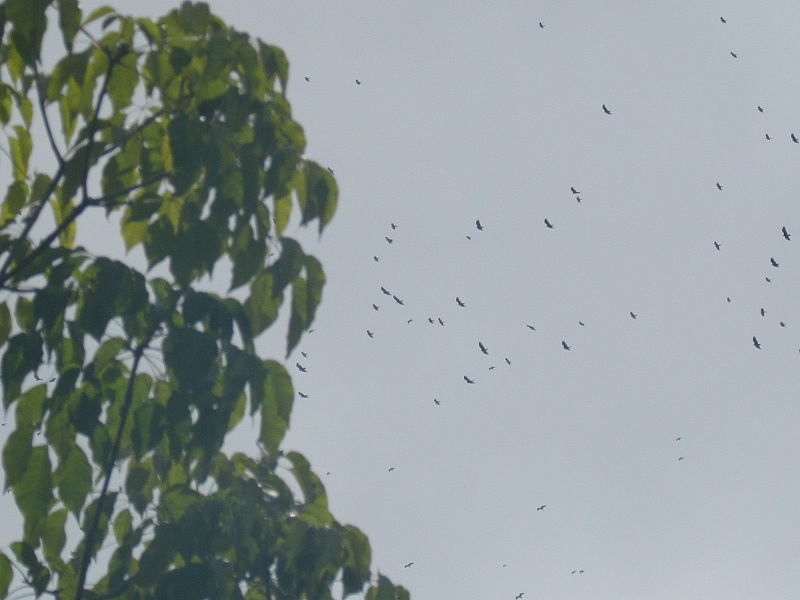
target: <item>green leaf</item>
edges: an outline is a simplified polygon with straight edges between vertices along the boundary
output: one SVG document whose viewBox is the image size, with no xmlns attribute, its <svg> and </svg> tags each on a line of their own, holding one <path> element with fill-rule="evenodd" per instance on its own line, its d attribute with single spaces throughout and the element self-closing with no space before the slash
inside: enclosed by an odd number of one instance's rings
<svg viewBox="0 0 800 600">
<path fill-rule="evenodd" d="M 13 576 L 12 566 L 10 561 L 6 555 L 0 552 L 0 597 L 4 598 L 7 596 L 10 584 L 12 580 Z"/>
<path fill-rule="evenodd" d="M 33 302 L 22 296 L 18 296 L 15 308 L 15 317 L 18 324 L 22 330 L 29 333 L 33 331 L 35 327 L 37 318 L 34 309 Z"/>
<path fill-rule="evenodd" d="M 27 462 L 25 471 L 12 489 L 17 503 L 25 518 L 25 524 L 26 534 L 35 537 L 42 526 L 53 501 L 52 490 L 53 490 L 51 465 L 47 447 L 39 446 L 33 448 Z"/>
<path fill-rule="evenodd" d="M 114 521 L 113 528 L 117 543 L 121 545 L 132 530 L 133 519 L 129 510 L 123 509 L 117 516 Z"/>
<path fill-rule="evenodd" d="M 47 24 L 46 10 L 50 4 L 50 0 L 6 0 L 5 5 L 6 16 L 13 25 L 11 37 L 13 44 L 26 65 L 31 65 L 39 59 L 42 41 Z"/>
<path fill-rule="evenodd" d="M 29 130 L 20 125 L 15 125 L 14 130 L 17 136 L 8 136 L 12 161 L 14 179 L 18 181 L 24 181 L 27 177 L 29 160 L 32 149 L 32 140 Z"/>
<path fill-rule="evenodd" d="M 292 451 L 286 454 L 286 458 L 292 463 L 292 472 L 303 493 L 304 501 L 300 515 L 304 520 L 315 526 L 323 526 L 332 523 L 334 519 L 328 510 L 327 496 L 323 484 L 317 475 L 313 472 L 307 459 L 300 453 Z"/>
<path fill-rule="evenodd" d="M 58 0 L 59 16 L 59 23 L 62 33 L 66 50 L 71 53 L 73 41 L 76 34 L 80 26 L 81 16 L 81 11 L 78 4 L 78 0 Z"/>
<path fill-rule="evenodd" d="M 11 319 L 10 312 L 6 303 L 4 301 L 0 306 L 0 347 L 7 341 L 11 328 Z"/>
<path fill-rule="evenodd" d="M 15 485 L 20 481 L 27 468 L 28 461 L 32 452 L 33 427 L 19 426 L 10 434 L 4 446 L 2 455 L 6 489 Z"/>
<path fill-rule="evenodd" d="M 180 384 L 197 391 L 211 386 L 215 375 L 214 363 L 218 352 L 216 339 L 210 334 L 189 328 L 175 328 L 165 339 L 163 345 L 164 360 L 167 367 L 172 370 Z"/>
<path fill-rule="evenodd" d="M 110 13 L 115 13 L 116 11 L 112 8 L 108 6 L 101 6 L 93 11 L 86 19 L 83 23 L 84 27 L 85 26 L 94 21 L 101 18 Z"/>
<path fill-rule="evenodd" d="M 61 461 L 54 475 L 55 483 L 58 488 L 60 497 L 64 504 L 77 518 L 92 487 L 92 469 L 84 452 L 78 445 L 74 444 L 66 455 Z"/>
<path fill-rule="evenodd" d="M 55 223 L 60 226 L 70 215 L 75 209 L 74 203 L 70 200 L 61 201 L 55 198 L 50 200 L 50 205 L 53 212 Z M 77 220 L 73 219 L 59 234 L 59 240 L 63 247 L 73 249 L 74 243 L 77 231 Z"/>
<path fill-rule="evenodd" d="M 309 328 L 314 319 L 317 307 L 321 301 L 322 292 L 325 282 L 325 276 L 321 265 L 317 259 L 307 254 L 303 261 L 308 279 L 298 277 L 294 282 L 292 288 L 292 309 L 287 340 L 287 358 L 299 341 L 302 333 Z"/>
<path fill-rule="evenodd" d="M 361 591 L 370 574 L 371 554 L 371 548 L 367 536 L 359 529 L 352 525 L 345 525 L 343 529 L 343 547 L 345 554 L 344 565 L 342 575 L 343 590 L 345 596 Z"/>
<path fill-rule="evenodd" d="M 45 384 L 39 384 L 29 389 L 21 396 L 16 408 L 16 421 L 18 426 L 23 427 L 31 427 L 37 429 L 41 426 L 43 417 L 44 405 L 47 395 L 47 388 Z"/>
<path fill-rule="evenodd" d="M 137 61 L 138 57 L 136 53 L 130 52 L 120 59 L 119 64 L 115 65 L 112 71 L 108 86 L 108 94 L 111 99 L 114 110 L 118 111 L 128 107 L 130 105 L 133 94 L 139 80 Z"/>
<path fill-rule="evenodd" d="M 16 218 L 19 212 L 25 204 L 28 194 L 28 185 L 23 181 L 15 181 L 9 185 L 3 205 L 2 216 L 2 221 L 5 222 Z"/>
<path fill-rule="evenodd" d="M 270 452 L 274 455 L 288 428 L 294 396 L 294 390 L 290 376 L 283 365 L 273 360 L 268 360 L 263 363 L 267 375 L 263 380 L 263 401 L 260 407 L 261 411 L 261 427 L 259 439 Z"/>
<path fill-rule="evenodd" d="M 42 530 L 42 539 L 44 548 L 44 554 L 47 561 L 53 569 L 59 569 L 63 565 L 63 561 L 60 555 L 66 541 L 66 535 L 65 526 L 68 513 L 67 508 L 62 508 L 55 511 L 48 516 Z"/>
<path fill-rule="evenodd" d="M 33 372 L 42 362 L 42 341 L 40 336 L 35 333 L 21 333 L 10 338 L 6 351 L 0 364 L 0 374 L 3 386 L 3 403 L 6 408 L 16 399 L 20 392 L 22 381 L 27 374 Z"/>
</svg>

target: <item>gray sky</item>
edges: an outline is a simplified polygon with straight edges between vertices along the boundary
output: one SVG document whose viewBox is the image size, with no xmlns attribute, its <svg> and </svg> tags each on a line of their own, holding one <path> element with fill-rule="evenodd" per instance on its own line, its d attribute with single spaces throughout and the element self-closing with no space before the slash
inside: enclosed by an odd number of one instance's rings
<svg viewBox="0 0 800 600">
<path fill-rule="evenodd" d="M 319 243 L 312 231 L 295 233 L 323 262 L 329 280 L 314 329 L 286 364 L 302 361 L 309 373 L 292 370 L 296 388 L 311 397 L 297 400 L 285 447 L 304 451 L 326 483 L 334 515 L 368 532 L 376 568 L 409 588 L 414 598 L 524 598 L 620 600 L 786 598 L 798 596 L 798 419 L 800 219 L 797 197 L 800 123 L 800 83 L 792 66 L 800 62 L 796 31 L 800 9 L 797 3 L 705 2 L 461 2 L 216 2 L 211 8 L 231 25 L 284 48 L 290 61 L 289 101 L 308 138 L 308 156 L 335 169 L 341 192 L 339 212 Z M 107 2 L 133 14 L 160 16 L 168 2 Z M 282 332 L 263 341 L 263 356 L 283 356 Z M 256 452 L 244 430 L 236 447 Z M 380 292 L 382 285 L 405 301 L 402 307 Z M 788 242 L 781 237 L 782 225 L 799 237 Z M 104 242 L 118 249 L 116 228 Z"/>
</svg>

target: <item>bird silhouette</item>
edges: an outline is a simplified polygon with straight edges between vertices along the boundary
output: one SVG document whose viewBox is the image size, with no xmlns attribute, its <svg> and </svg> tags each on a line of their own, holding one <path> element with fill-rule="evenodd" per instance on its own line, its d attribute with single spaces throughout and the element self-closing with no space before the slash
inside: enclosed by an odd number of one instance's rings
<svg viewBox="0 0 800 600">
<path fill-rule="evenodd" d="M 723 188 L 723 186 L 718 182 L 717 181 L 716 186 L 718 190 L 722 190 Z"/>
<path fill-rule="evenodd" d="M 435 324 L 435 320 L 433 318 L 429 317 L 428 320 L 429 323 L 431 324 Z"/>
<path fill-rule="evenodd" d="M 768 133 L 764 135 L 766 136 L 765 137 L 767 141 L 770 141 L 772 139 L 769 135 Z"/>
<path fill-rule="evenodd" d="M 295 364 L 299 371 L 304 373 L 308 370 L 304 367 L 298 362 Z"/>
<path fill-rule="evenodd" d="M 332 174 L 336 173 L 335 172 L 333 168 L 329 167 L 327 167 L 327 170 Z"/>
<path fill-rule="evenodd" d="M 682 461 L 686 458 L 682 456 L 678 458 L 678 461 Z"/>
<path fill-rule="evenodd" d="M 677 438 L 676 436 L 675 441 L 679 441 L 683 438 L 680 436 L 678 437 Z"/>
<path fill-rule="evenodd" d="M 771 265 L 774 267 L 779 267 L 779 265 L 773 257 L 771 257 L 770 260 Z"/>
<path fill-rule="evenodd" d="M 533 331 L 537 330 L 535 328 L 535 327 L 529 324 L 527 324 L 526 327 Z"/>
<path fill-rule="evenodd" d="M 564 341 L 562 341 L 562 347 L 563 347 L 565 351 L 566 349 L 567 351 L 571 350 L 570 346 Z"/>
<path fill-rule="evenodd" d="M 392 230 L 396 230 L 397 228 L 396 224 L 392 223 L 390 223 L 390 227 L 391 225 Z"/>
<path fill-rule="evenodd" d="M 459 299 L 461 298 L 457 297 L 456 296 L 456 301 L 459 307 L 464 307 L 466 306 L 464 302 Z"/>
<path fill-rule="evenodd" d="M 630 313 L 629 313 L 632 319 L 636 319 L 637 317 L 637 315 L 631 311 Z"/>
<path fill-rule="evenodd" d="M 394 295 L 392 296 L 396 303 L 400 305 L 404 305 L 404 301 L 397 297 L 397 296 Z"/>
<path fill-rule="evenodd" d="M 357 79 L 355 79 L 355 82 L 357 85 L 361 85 L 362 83 L 363 82 Z"/>
<path fill-rule="evenodd" d="M 752 340 L 755 347 L 755 348 L 760 349 L 761 349 L 761 346 L 756 337 L 757 336 L 753 336 Z"/>
<path fill-rule="evenodd" d="M 515 600 L 521 600 L 523 597 L 524 593 L 519 593 L 516 597 L 515 595 Z"/>
<path fill-rule="evenodd" d="M 576 195 L 582 193 L 575 189 L 575 187 L 571 187 L 571 192 Z"/>
<path fill-rule="evenodd" d="M 412 318 L 407 320 L 407 324 L 410 324 L 415 320 Z"/>
<path fill-rule="evenodd" d="M 434 402 L 437 406 L 441 404 L 441 403 L 438 399 L 434 398 L 433 400 Z"/>
<path fill-rule="evenodd" d="M 585 326 L 585 325 L 582 321 L 578 321 L 578 324 L 581 326 Z"/>
<path fill-rule="evenodd" d="M 305 358 L 309 357 L 308 356 L 306 352 L 302 351 L 301 350 L 301 355 Z"/>
<path fill-rule="evenodd" d="M 380 288 L 383 294 L 384 293 L 386 295 L 391 295 L 391 292 L 387 290 L 387 289 L 382 286 Z"/>
<path fill-rule="evenodd" d="M 504 359 L 507 365 L 511 366 L 511 361 L 507 357 Z"/>
<path fill-rule="evenodd" d="M 727 23 L 727 21 L 724 17 L 720 17 L 720 21 L 723 23 Z"/>
<path fill-rule="evenodd" d="M 481 223 L 480 224 L 480 220 L 476 220 L 476 228 L 480 231 L 482 231 L 484 229 Z"/>
<path fill-rule="evenodd" d="M 576 196 L 576 200 L 579 204 L 580 202 L 581 204 L 582 200 L 580 196 Z"/>
<path fill-rule="evenodd" d="M 545 223 L 546 227 L 551 229 L 555 227 L 549 222 L 549 221 L 546 217 L 544 220 L 544 225 Z"/>
<path fill-rule="evenodd" d="M 780 324 L 780 326 L 785 328 L 787 326 L 785 322 L 782 321 L 778 324 Z"/>
<path fill-rule="evenodd" d="M 791 133 L 791 138 L 794 143 L 800 143 L 800 139 L 799 141 L 797 137 L 794 133 Z"/>
<path fill-rule="evenodd" d="M 372 304 L 372 308 L 376 311 L 380 310 L 379 309 L 379 306 L 375 304 Z"/>
<path fill-rule="evenodd" d="M 387 243 L 392 244 L 394 240 L 393 239 L 388 237 L 389 236 L 385 236 L 385 241 L 386 239 Z"/>
<path fill-rule="evenodd" d="M 301 392 L 298 392 L 299 396 L 302 398 L 309 398 L 309 396 L 308 395 Z"/>
<path fill-rule="evenodd" d="M 582 574 L 586 571 L 582 570 L 579 570 L 578 573 L 580 574 Z"/>
<path fill-rule="evenodd" d="M 414 562 L 411 562 L 404 564 L 404 568 L 409 568 L 415 564 Z"/>
<path fill-rule="evenodd" d="M 762 113 L 764 112 L 764 109 L 759 105 L 758 104 L 757 109 L 758 111 Z"/>
<path fill-rule="evenodd" d="M 738 58 L 738 54 L 737 54 L 732 51 L 731 50 L 730 55 L 734 58 Z"/>
<path fill-rule="evenodd" d="M 608 115 L 611 115 L 612 113 L 606 106 L 604 103 L 602 106 L 603 111 Z"/>
<path fill-rule="evenodd" d="M 765 281 L 767 281 L 769 283 L 773 282 L 772 281 L 769 277 L 765 277 Z"/>
<path fill-rule="evenodd" d="M 760 311 L 761 316 L 764 317 L 765 317 L 765 309 L 763 308 L 761 308 Z"/>
<path fill-rule="evenodd" d="M 389 467 L 388 470 L 388 472 L 391 472 L 395 470 L 395 467 Z"/>
<path fill-rule="evenodd" d="M 539 22 L 538 24 L 540 29 L 544 29 L 544 26 L 542 22 Z"/>
<path fill-rule="evenodd" d="M 304 77 L 304 78 L 306 82 L 310 82 L 310 78 L 307 76 Z"/>
<path fill-rule="evenodd" d="M 366 330 L 367 335 L 371 338 L 374 338 L 374 333 L 369 330 Z"/>
<path fill-rule="evenodd" d="M 714 247 L 719 251 L 721 247 L 721 245 L 717 242 L 715 240 L 714 245 Z"/>
<path fill-rule="evenodd" d="M 542 505 L 538 507 L 535 509 L 538 511 L 544 510 L 542 509 L 546 508 L 546 505 Z"/>
<path fill-rule="evenodd" d="M 488 355 L 488 350 L 482 342 L 479 342 L 479 346 L 480 350 L 483 354 Z"/>
<path fill-rule="evenodd" d="M 574 570 L 570 573 L 572 574 L 576 574 L 577 572 L 577 570 Z"/>
<path fill-rule="evenodd" d="M 444 321 L 439 317 L 437 319 L 440 325 L 443 326 L 445 325 Z"/>
<path fill-rule="evenodd" d="M 726 297 L 727 302 L 729 303 L 731 302 L 731 298 L 730 297 Z"/>
<path fill-rule="evenodd" d="M 470 384 L 474 384 L 475 383 L 474 380 L 471 379 L 466 376 L 463 377 L 466 382 L 466 383 Z"/>
<path fill-rule="evenodd" d="M 379 257 L 375 256 L 373 256 L 373 259 L 375 262 L 379 262 L 380 261 Z"/>
<path fill-rule="evenodd" d="M 791 237 L 791 236 L 788 232 L 785 226 L 783 227 L 782 228 L 782 233 L 784 238 L 788 241 L 790 241 Z"/>
</svg>

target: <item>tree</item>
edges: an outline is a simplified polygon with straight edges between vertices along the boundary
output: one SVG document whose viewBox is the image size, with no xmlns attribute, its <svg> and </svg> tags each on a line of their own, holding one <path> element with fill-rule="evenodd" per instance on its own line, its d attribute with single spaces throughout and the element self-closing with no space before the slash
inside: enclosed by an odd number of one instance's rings
<svg viewBox="0 0 800 600">
<path fill-rule="evenodd" d="M 16 423 L 1 452 L 6 482 L 25 520 L 22 535 L 0 559 L 0 597 L 7 597 L 15 571 L 36 596 L 48 593 L 62 600 L 155 599 L 322 599 L 361 593 L 371 600 L 408 598 L 407 591 L 380 574 L 372 576 L 369 540 L 356 526 L 339 524 L 329 511 L 324 486 L 302 454 L 280 450 L 295 397 L 291 377 L 279 361 L 257 357 L 255 339 L 275 322 L 287 293 L 291 293 L 287 357 L 314 319 L 326 278 L 319 261 L 284 233 L 293 211 L 322 232 L 334 214 L 338 189 L 331 173 L 303 156 L 305 139 L 285 97 L 289 63 L 281 50 L 228 27 L 203 4 L 186 3 L 157 21 L 120 15 L 106 6 L 84 17 L 76 0 L 6 0 L 0 7 L 0 123 L 7 138 L 12 178 L 0 210 L 0 370 L 4 408 L 13 412 Z M 98 209 L 117 216 L 127 249 L 142 246 L 148 267 L 145 272 L 75 244 L 80 215 Z M 246 412 L 260 416 L 259 457 L 223 453 L 223 441 Z M 40 52 L 49 20 L 56 17 L 66 52 L 48 73 Z M 44 132 L 54 161 L 51 175 L 31 168 L 34 116 Z M 201 278 L 211 277 L 221 258 L 231 262 L 230 285 L 225 296 L 201 289 Z M 131 110 L 138 101 L 147 101 L 146 114 Z M 113 552 L 100 551 L 112 536 Z M 52 210 L 51 228 L 43 211 Z"/>
</svg>

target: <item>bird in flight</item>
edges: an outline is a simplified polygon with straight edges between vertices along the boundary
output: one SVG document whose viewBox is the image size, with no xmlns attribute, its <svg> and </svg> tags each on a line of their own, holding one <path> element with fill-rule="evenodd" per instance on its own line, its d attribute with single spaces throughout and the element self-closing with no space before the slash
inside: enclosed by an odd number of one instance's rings
<svg viewBox="0 0 800 600">
<path fill-rule="evenodd" d="M 434 402 L 437 406 L 441 404 L 441 403 L 438 399 L 434 398 L 433 400 Z"/>
<path fill-rule="evenodd" d="M 678 458 L 678 461 L 681 461 L 685 459 L 686 458 L 682 456 Z"/>
<path fill-rule="evenodd" d="M 545 223 L 546 227 L 551 229 L 555 227 L 549 222 L 549 221 L 546 217 L 544 220 L 544 225 Z"/>
<path fill-rule="evenodd" d="M 723 188 L 723 186 L 718 182 L 717 181 L 716 186 L 718 190 L 722 190 Z"/>
<path fill-rule="evenodd" d="M 574 570 L 570 573 L 572 574 L 576 574 L 577 572 L 577 570 Z"/>
<path fill-rule="evenodd" d="M 476 228 L 480 231 L 482 231 L 484 229 L 481 223 L 480 224 L 480 220 L 476 220 Z"/>
<path fill-rule="evenodd" d="M 738 54 L 737 54 L 732 51 L 731 50 L 730 55 L 734 58 L 738 58 Z"/>
<path fill-rule="evenodd" d="M 391 295 L 391 292 L 387 290 L 387 289 L 382 286 L 380 288 L 383 294 L 384 293 L 386 295 Z"/>
<path fill-rule="evenodd" d="M 309 396 L 308 395 L 301 392 L 298 392 L 299 396 L 302 398 L 309 398 Z"/>
<path fill-rule="evenodd" d="M 611 115 L 612 113 L 606 106 L 604 103 L 602 106 L 603 111 L 608 115 Z"/>
<path fill-rule="evenodd" d="M 576 195 L 582 193 L 575 189 L 575 187 L 571 187 L 571 192 Z"/>
<path fill-rule="evenodd" d="M 761 308 L 760 311 L 762 317 L 765 317 L 765 309 L 763 308 Z"/>
<path fill-rule="evenodd" d="M 466 306 L 464 302 L 459 299 L 461 298 L 457 297 L 456 296 L 456 301 L 459 307 L 464 307 Z"/>
<path fill-rule="evenodd" d="M 374 333 L 369 330 L 366 330 L 367 335 L 371 338 L 374 338 Z"/>
<path fill-rule="evenodd" d="M 511 362 L 507 357 L 504 359 L 506 363 L 510 366 L 511 364 Z"/>
<path fill-rule="evenodd" d="M 463 377 L 466 382 L 466 383 L 470 384 L 474 384 L 475 382 L 466 376 Z"/>
<path fill-rule="evenodd" d="M 396 303 L 400 305 L 404 305 L 404 301 L 398 298 L 398 297 L 394 295 L 392 296 Z"/>
<path fill-rule="evenodd" d="M 542 505 L 538 507 L 535 509 L 538 511 L 544 510 L 542 509 L 546 508 L 546 505 Z"/>
<path fill-rule="evenodd" d="M 306 76 L 304 78 L 306 82 L 310 82 L 310 77 Z"/>
<path fill-rule="evenodd" d="M 533 331 L 535 331 L 535 327 L 529 324 L 527 324 L 526 327 Z"/>
<path fill-rule="evenodd" d="M 675 441 L 679 441 L 683 438 L 680 436 L 678 437 L 677 438 L 676 436 Z"/>
<path fill-rule="evenodd" d="M 764 135 L 766 136 L 765 137 L 767 141 L 770 141 L 772 139 L 769 135 L 768 133 Z"/>
<path fill-rule="evenodd" d="M 637 317 L 637 315 L 631 311 L 630 313 L 629 313 L 632 319 L 636 319 Z"/>
<path fill-rule="evenodd" d="M 576 196 L 576 201 L 579 203 L 583 202 L 582 201 L 580 197 L 581 196 Z"/>
<path fill-rule="evenodd" d="M 771 265 L 774 267 L 779 267 L 779 265 L 773 257 L 771 257 L 770 260 Z"/>
<path fill-rule="evenodd" d="M 428 320 L 429 323 L 431 324 L 435 324 L 435 322 L 433 318 L 429 317 Z"/>
<path fill-rule="evenodd" d="M 782 228 L 782 233 L 784 238 L 788 241 L 790 241 L 791 238 L 785 226 L 783 227 Z"/>
<path fill-rule="evenodd" d="M 411 562 L 404 564 L 404 568 L 409 568 L 415 564 L 414 562 Z"/>
<path fill-rule="evenodd" d="M 333 168 L 329 167 L 327 167 L 327 170 L 332 174 L 336 173 L 335 172 Z"/>
<path fill-rule="evenodd" d="M 782 321 L 778 324 L 780 324 L 780 326 L 785 328 L 787 326 L 785 322 Z"/>
<path fill-rule="evenodd" d="M 407 324 L 410 324 L 415 320 L 412 318 L 407 320 Z"/>
<path fill-rule="evenodd" d="M 570 346 L 564 341 L 562 341 L 562 345 L 563 349 L 568 351 L 571 350 Z"/>
<path fill-rule="evenodd" d="M 760 349 L 761 349 L 761 346 L 756 337 L 757 336 L 753 336 L 752 340 L 755 347 L 755 348 Z"/>
<path fill-rule="evenodd" d="M 714 244 L 715 248 L 719 251 L 721 247 L 721 245 L 717 242 L 715 240 Z"/>
<path fill-rule="evenodd" d="M 295 364 L 299 371 L 304 373 L 308 370 L 304 367 L 298 362 Z"/>
<path fill-rule="evenodd" d="M 578 324 L 581 326 L 585 326 L 585 325 L 582 321 L 578 321 Z"/>
<path fill-rule="evenodd" d="M 385 236 L 385 241 L 386 239 L 387 243 L 392 244 L 394 240 L 393 239 L 388 237 L 389 236 Z"/>
<path fill-rule="evenodd" d="M 375 304 L 372 304 L 373 309 L 376 311 L 380 310 L 379 309 L 379 306 Z"/>
<path fill-rule="evenodd" d="M 391 225 L 392 230 L 396 230 L 397 228 L 396 224 L 392 223 L 390 223 L 390 227 Z"/>
<path fill-rule="evenodd" d="M 389 467 L 388 470 L 390 472 L 394 471 L 395 469 L 395 467 Z"/>
<path fill-rule="evenodd" d="M 727 21 L 724 17 L 720 17 L 721 22 L 723 23 L 727 23 Z"/>
<path fill-rule="evenodd" d="M 479 346 L 480 350 L 483 354 L 488 355 L 488 350 L 482 342 L 479 342 Z"/>
<path fill-rule="evenodd" d="M 376 262 L 380 262 L 380 261 L 379 257 L 375 256 L 373 256 L 373 260 Z"/>
<path fill-rule="evenodd" d="M 444 321 L 439 317 L 437 319 L 440 325 L 443 326 L 445 325 Z"/>
<path fill-rule="evenodd" d="M 764 112 L 764 109 L 759 105 L 758 104 L 757 109 L 758 111 L 762 113 Z"/>
<path fill-rule="evenodd" d="M 355 82 L 357 85 L 361 85 L 362 83 L 359 79 L 355 79 Z"/>
<path fill-rule="evenodd" d="M 731 298 L 730 297 L 726 297 L 727 302 L 729 303 L 731 302 Z"/>
<path fill-rule="evenodd" d="M 515 600 L 521 600 L 523 597 L 524 593 L 519 593 L 515 598 Z"/>
<path fill-rule="evenodd" d="M 542 22 L 539 22 L 538 24 L 540 29 L 544 29 L 544 26 Z"/>
<path fill-rule="evenodd" d="M 769 283 L 773 282 L 772 281 L 769 277 L 765 277 L 765 280 Z"/>
<path fill-rule="evenodd" d="M 799 141 L 797 137 L 794 133 L 791 133 L 791 138 L 794 143 L 800 143 L 800 139 Z"/>
</svg>

